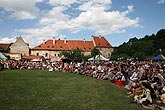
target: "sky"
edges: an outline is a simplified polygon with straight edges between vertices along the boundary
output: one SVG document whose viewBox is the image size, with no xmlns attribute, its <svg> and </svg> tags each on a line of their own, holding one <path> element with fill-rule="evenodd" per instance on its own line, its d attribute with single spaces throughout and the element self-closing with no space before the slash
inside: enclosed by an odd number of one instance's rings
<svg viewBox="0 0 165 110">
<path fill-rule="evenodd" d="M 147 35 L 156 34 L 156 32 L 160 30 L 165 28 L 165 0 L 0 0 L 0 43 L 8 43 L 15 42 L 17 37 L 21 36 L 25 42 L 29 44 L 31 48 L 49 39 L 62 39 L 66 38 L 68 40 L 82 40 L 84 39 L 90 41 L 92 35 L 97 36 L 101 35 L 105 37 L 113 47 L 118 46 L 132 38 L 136 37 L 141 38 Z"/>
</svg>

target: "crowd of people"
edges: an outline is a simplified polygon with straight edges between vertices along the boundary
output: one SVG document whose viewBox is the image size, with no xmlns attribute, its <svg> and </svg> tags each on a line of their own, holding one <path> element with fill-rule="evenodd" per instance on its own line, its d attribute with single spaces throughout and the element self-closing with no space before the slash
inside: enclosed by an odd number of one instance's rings
<svg viewBox="0 0 165 110">
<path fill-rule="evenodd" d="M 23 61 L 15 61 L 9 60 L 5 62 L 4 63 L 5 68 L 10 69 L 25 69 L 42 70 L 55 71 L 59 71 L 71 73 L 84 75 L 103 80 L 109 80 L 113 83 L 117 85 L 125 87 L 128 91 L 129 97 L 132 97 L 133 101 L 138 103 L 144 106 L 149 107 L 153 104 L 153 102 L 158 104 L 160 105 L 164 105 L 165 103 L 165 81 L 164 77 L 165 71 L 165 67 L 164 62 L 158 61 L 159 62 L 145 61 L 128 61 L 130 60 L 122 61 L 109 61 L 103 62 L 105 61 L 93 62 L 57 62 L 45 61 L 41 62 Z"/>
</svg>

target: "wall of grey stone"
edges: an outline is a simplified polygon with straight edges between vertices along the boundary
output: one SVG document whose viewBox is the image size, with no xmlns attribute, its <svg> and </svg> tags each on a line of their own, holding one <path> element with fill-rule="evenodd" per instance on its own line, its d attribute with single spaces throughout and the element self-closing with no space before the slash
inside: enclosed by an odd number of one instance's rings
<svg viewBox="0 0 165 110">
<path fill-rule="evenodd" d="M 21 37 L 17 38 L 16 42 L 11 45 L 10 48 L 10 53 L 19 53 L 23 55 L 29 55 L 29 49 L 30 51 L 28 44 L 25 43 Z"/>
</svg>

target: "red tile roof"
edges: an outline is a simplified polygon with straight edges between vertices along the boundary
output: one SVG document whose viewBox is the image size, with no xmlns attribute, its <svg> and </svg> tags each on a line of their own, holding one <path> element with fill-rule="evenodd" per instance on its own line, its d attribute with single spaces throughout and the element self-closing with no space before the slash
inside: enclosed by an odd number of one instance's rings
<svg viewBox="0 0 165 110">
<path fill-rule="evenodd" d="M 8 44 L 0 43 L 0 51 L 3 52 L 9 52 L 10 49 L 9 48 L 12 43 Z"/>
<path fill-rule="evenodd" d="M 89 41 L 77 40 L 47 40 L 46 42 L 42 43 L 39 45 L 31 49 L 32 50 L 57 50 L 61 51 L 62 50 L 72 50 L 78 48 L 83 50 L 84 51 L 90 51 L 94 48 L 94 44 L 93 41 Z M 105 47 L 112 48 L 112 47 L 107 40 L 103 37 L 99 38 L 100 37 L 93 36 L 94 40 L 94 43 L 95 41 L 97 47 Z"/>
<path fill-rule="evenodd" d="M 111 44 L 104 38 L 106 37 L 100 36 L 93 36 L 93 39 L 96 45 L 96 47 L 103 47 L 108 48 L 112 48 Z"/>
<path fill-rule="evenodd" d="M 0 47 L 5 49 L 9 47 L 11 45 L 9 44 L 0 43 Z"/>
<path fill-rule="evenodd" d="M 87 41 L 71 40 L 66 40 L 66 44 L 64 40 L 55 40 L 55 42 L 53 45 L 53 40 L 47 40 L 47 41 L 31 49 L 34 50 L 72 50 L 78 48 L 83 50 L 84 51 L 92 51 L 90 50 L 94 48 L 93 42 L 91 41 Z"/>
</svg>

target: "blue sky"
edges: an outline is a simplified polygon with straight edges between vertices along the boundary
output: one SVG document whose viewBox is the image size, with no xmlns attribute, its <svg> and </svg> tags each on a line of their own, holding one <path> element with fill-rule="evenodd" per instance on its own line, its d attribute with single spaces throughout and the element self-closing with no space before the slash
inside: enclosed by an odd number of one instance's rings
<svg viewBox="0 0 165 110">
<path fill-rule="evenodd" d="M 91 40 L 91 35 L 103 35 L 110 42 L 112 46 L 118 46 L 127 41 L 131 38 L 135 37 L 139 38 L 155 33 L 159 30 L 165 28 L 165 16 L 164 12 L 165 8 L 165 0 L 0 0 L 0 43 L 8 43 L 16 41 L 16 37 L 22 36 L 25 41 L 30 44 L 30 47 L 33 47 L 39 44 L 45 40 L 52 39 L 55 37 L 55 39 L 62 39 L 65 37 L 70 40 L 84 40 L 82 39 Z"/>
</svg>

